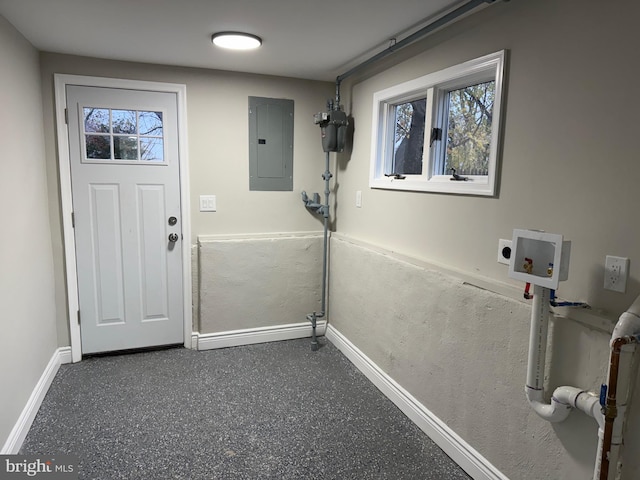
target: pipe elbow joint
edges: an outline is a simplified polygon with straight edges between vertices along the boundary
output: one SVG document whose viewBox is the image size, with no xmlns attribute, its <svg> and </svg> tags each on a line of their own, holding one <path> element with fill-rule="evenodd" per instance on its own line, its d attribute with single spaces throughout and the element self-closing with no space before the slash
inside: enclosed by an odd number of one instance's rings
<svg viewBox="0 0 640 480">
<path fill-rule="evenodd" d="M 530 387 L 525 387 L 527 399 L 533 410 L 542 418 L 552 423 L 558 423 L 564 421 L 569 415 L 573 407 L 571 403 L 566 403 L 564 399 L 558 398 L 554 395 L 552 396 L 550 404 L 544 403 L 543 398 L 543 391 L 534 389 Z"/>
<path fill-rule="evenodd" d="M 552 423 L 558 423 L 563 421 L 567 419 L 573 407 L 569 404 L 564 403 L 552 396 L 550 407 L 550 411 L 547 417 L 542 416 Z M 548 405 L 543 405 L 546 407 Z"/>
<path fill-rule="evenodd" d="M 637 312 L 637 308 L 631 308 L 622 314 L 615 326 L 611 338 L 610 345 L 613 349 L 615 340 L 623 337 L 630 336 L 640 333 L 640 317 Z M 638 301 L 636 300 L 635 306 Z"/>
<path fill-rule="evenodd" d="M 535 412 L 542 418 L 552 423 L 559 423 L 567 419 L 571 411 L 572 407 L 568 405 L 559 402 L 552 397 L 551 404 L 545 404 L 538 402 L 530 402 Z"/>
</svg>

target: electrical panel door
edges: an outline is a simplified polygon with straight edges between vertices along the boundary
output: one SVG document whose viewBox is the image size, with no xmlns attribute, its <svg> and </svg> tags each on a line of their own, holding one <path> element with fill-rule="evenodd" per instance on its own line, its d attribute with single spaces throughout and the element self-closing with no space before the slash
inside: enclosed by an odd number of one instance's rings
<svg viewBox="0 0 640 480">
<path fill-rule="evenodd" d="M 287 99 L 278 99 L 258 97 L 249 97 L 249 151 L 250 173 L 250 190 L 257 191 L 293 191 L 293 127 L 294 101 Z"/>
</svg>

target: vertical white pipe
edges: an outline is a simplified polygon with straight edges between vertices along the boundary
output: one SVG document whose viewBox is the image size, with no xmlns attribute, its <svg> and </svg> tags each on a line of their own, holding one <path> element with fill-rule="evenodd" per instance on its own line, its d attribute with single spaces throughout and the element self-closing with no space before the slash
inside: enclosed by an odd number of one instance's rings
<svg viewBox="0 0 640 480">
<path fill-rule="evenodd" d="M 574 405 L 577 397 L 582 391 L 574 387 L 560 387 L 555 391 L 550 403 L 545 403 L 544 394 L 544 378 L 548 331 L 550 290 L 534 284 L 534 293 L 532 309 L 527 376 L 525 391 L 528 402 L 537 414 L 546 420 L 552 422 L 560 422 L 566 419 Z"/>
<path fill-rule="evenodd" d="M 600 480 L 600 468 L 604 439 L 604 417 L 598 410 L 596 395 L 573 387 L 558 387 L 552 396 L 551 404 L 544 404 L 544 379 L 548 333 L 550 289 L 534 285 L 531 319 L 527 374 L 525 391 L 529 402 L 538 415 L 551 422 L 559 422 L 567 418 L 571 409 L 575 407 L 595 418 L 599 425 L 597 455 L 593 480 Z M 621 352 L 617 398 L 617 414 L 613 427 L 612 444 L 607 455 L 609 462 L 608 480 L 616 480 L 619 473 L 618 459 L 620 454 L 627 403 L 632 381 L 631 368 L 632 361 L 629 353 L 633 352 L 633 347 L 623 347 Z M 615 339 L 627 335 L 637 335 L 640 330 L 640 295 L 629 309 L 622 315 L 615 328 L 612 338 L 612 344 Z"/>
<path fill-rule="evenodd" d="M 629 345 L 621 347 L 616 398 L 617 414 L 613 424 L 612 443 L 608 456 L 609 463 L 608 480 L 614 480 L 618 478 L 619 470 L 619 460 L 625 423 L 626 411 L 629 395 L 632 390 L 633 354 L 635 347 Z M 640 334 L 640 296 L 638 296 L 630 307 L 620 317 L 614 328 L 610 343 L 612 348 L 616 339 L 628 336 Z M 600 480 L 604 438 L 604 428 L 601 424 L 598 433 L 598 441 L 596 461 L 592 480 Z M 610 379 L 610 367 L 606 376 Z"/>
<path fill-rule="evenodd" d="M 598 442 L 597 446 L 595 466 L 593 475 L 592 480 L 600 480 L 600 469 L 604 439 L 604 426 L 600 426 L 598 430 Z"/>
<path fill-rule="evenodd" d="M 543 391 L 544 381 L 545 359 L 546 354 L 549 318 L 549 307 L 550 293 L 549 289 L 534 284 L 534 292 L 531 317 L 530 336 L 526 385 L 528 389 L 538 390 Z"/>
<path fill-rule="evenodd" d="M 636 347 L 633 344 L 622 346 L 620 353 L 617 390 L 616 397 L 617 415 L 614 421 L 613 427 L 611 447 L 608 455 L 609 461 L 609 472 L 608 479 L 613 480 L 618 478 L 619 468 L 620 452 L 622 447 L 623 431 L 626 421 L 626 413 L 633 380 L 632 374 L 633 356 Z"/>
</svg>

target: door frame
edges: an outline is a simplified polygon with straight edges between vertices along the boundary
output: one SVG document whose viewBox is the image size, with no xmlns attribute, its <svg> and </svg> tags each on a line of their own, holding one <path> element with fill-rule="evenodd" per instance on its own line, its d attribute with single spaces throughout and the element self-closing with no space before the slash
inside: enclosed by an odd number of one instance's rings
<svg viewBox="0 0 640 480">
<path fill-rule="evenodd" d="M 181 251 L 182 255 L 184 342 L 185 348 L 192 348 L 192 308 L 190 299 L 192 298 L 190 204 L 187 136 L 186 85 L 169 83 L 64 74 L 54 74 L 56 130 L 62 218 L 68 317 L 72 358 L 73 363 L 80 361 L 82 357 L 82 349 L 79 323 L 78 319 L 79 305 L 75 236 L 72 216 L 73 212 L 69 139 L 66 112 L 67 101 L 66 90 L 67 85 L 127 89 L 171 93 L 175 93 L 177 98 L 178 152 L 179 160 L 182 230 Z"/>
</svg>

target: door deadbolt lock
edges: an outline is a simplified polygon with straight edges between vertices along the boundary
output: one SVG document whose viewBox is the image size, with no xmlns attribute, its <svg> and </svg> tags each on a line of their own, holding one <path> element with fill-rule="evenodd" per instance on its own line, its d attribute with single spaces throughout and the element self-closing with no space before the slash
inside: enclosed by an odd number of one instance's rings
<svg viewBox="0 0 640 480">
<path fill-rule="evenodd" d="M 178 238 L 178 234 L 174 233 L 171 233 L 168 238 L 170 242 L 174 243 L 178 241 L 179 237 Z"/>
<path fill-rule="evenodd" d="M 170 216 L 168 220 L 168 224 L 171 226 L 173 226 L 177 224 L 177 218 L 173 216 Z"/>
</svg>

